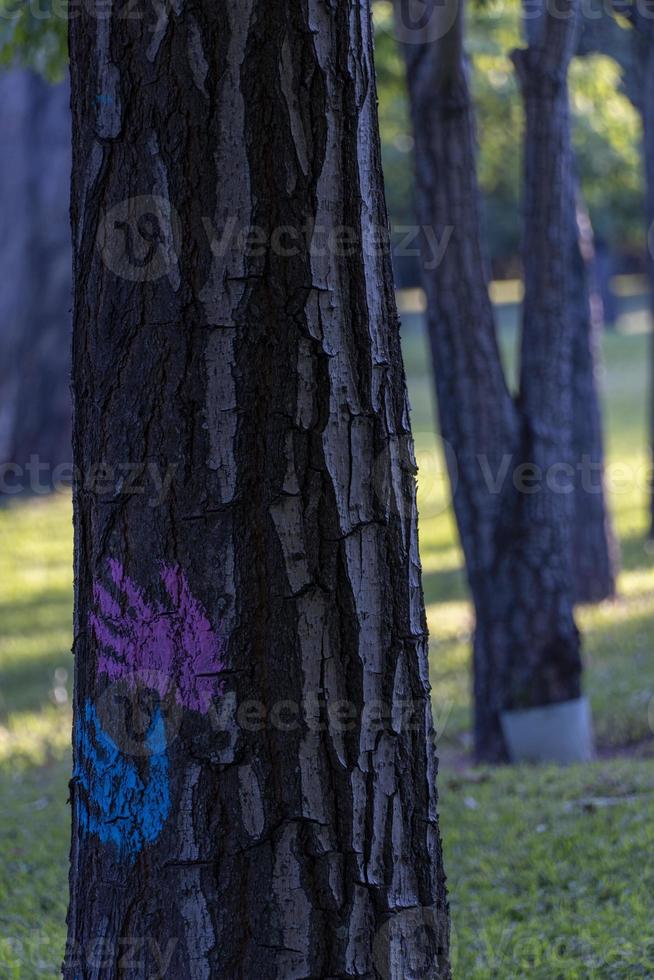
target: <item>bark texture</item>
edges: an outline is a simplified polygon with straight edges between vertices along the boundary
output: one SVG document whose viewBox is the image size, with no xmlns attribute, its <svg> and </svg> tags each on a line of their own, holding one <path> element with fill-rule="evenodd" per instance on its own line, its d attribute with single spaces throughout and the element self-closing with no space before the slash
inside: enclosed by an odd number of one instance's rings
<svg viewBox="0 0 654 980">
<path fill-rule="evenodd" d="M 0 465 L 10 463 L 22 469 L 37 455 L 44 469 L 34 474 L 43 490 L 50 485 L 54 467 L 71 462 L 71 409 L 69 389 L 71 278 L 71 256 L 69 219 L 70 147 L 70 118 L 68 85 L 51 86 L 30 71 L 18 69 L 0 73 L 0 131 L 4 135 L 0 152 L 0 263 L 4 274 L 0 300 Z M 13 469 L 4 482 L 11 493 L 23 482 Z"/>
<path fill-rule="evenodd" d="M 499 714 L 505 708 L 547 704 L 579 696 L 581 675 L 580 642 L 573 615 L 570 549 L 571 496 L 551 491 L 544 476 L 551 464 L 570 461 L 572 432 L 571 378 L 573 322 L 566 314 L 568 274 L 565 264 L 570 238 L 568 205 L 570 152 L 566 80 L 568 49 L 557 41 L 518 55 L 527 101 L 528 132 L 527 275 L 520 398 L 513 400 L 508 392 L 498 350 L 481 241 L 474 120 L 462 43 L 463 11 L 434 5 L 432 15 L 443 19 L 438 43 L 405 44 L 416 147 L 418 221 L 441 236 L 445 228 L 452 229 L 448 247 L 436 272 L 425 275 L 429 328 L 434 364 L 441 431 L 457 464 L 453 475 L 454 503 L 476 615 L 474 647 L 475 740 L 477 758 L 497 762 L 507 758 Z M 537 469 L 543 474 L 537 493 L 532 490 Z"/>
<path fill-rule="evenodd" d="M 448 977 L 448 917 L 437 814 L 436 773 L 415 498 L 415 470 L 389 256 L 371 243 L 385 222 L 368 4 L 298 0 L 282 5 L 242 0 L 216 5 L 183 0 L 160 22 L 81 16 L 72 23 L 75 459 L 83 475 L 103 464 L 104 485 L 80 481 L 75 490 L 75 760 L 67 980 L 165 975 L 200 980 L 212 978 Z M 114 476 L 128 462 L 146 485 L 152 462 L 170 478 L 157 500 Z M 326 233 L 345 227 L 350 245 L 329 246 Z M 131 973 L 121 958 L 141 958 Z"/>
</svg>

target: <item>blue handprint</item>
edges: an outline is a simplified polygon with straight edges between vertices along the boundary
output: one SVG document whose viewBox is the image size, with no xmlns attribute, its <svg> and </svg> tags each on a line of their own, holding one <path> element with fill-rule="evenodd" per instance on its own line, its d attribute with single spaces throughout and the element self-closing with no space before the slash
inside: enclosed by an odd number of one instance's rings
<svg viewBox="0 0 654 980">
<path fill-rule="evenodd" d="M 134 762 L 122 752 L 102 727 L 94 704 L 88 699 L 78 714 L 75 733 L 76 759 L 74 778 L 81 790 L 77 795 L 77 819 L 80 830 L 98 836 L 103 843 L 115 845 L 119 858 L 133 860 L 146 844 L 156 842 L 170 812 L 169 763 L 165 748 L 165 729 L 160 707 L 156 708 L 144 742 L 149 750 L 147 780 L 143 780 Z"/>
</svg>

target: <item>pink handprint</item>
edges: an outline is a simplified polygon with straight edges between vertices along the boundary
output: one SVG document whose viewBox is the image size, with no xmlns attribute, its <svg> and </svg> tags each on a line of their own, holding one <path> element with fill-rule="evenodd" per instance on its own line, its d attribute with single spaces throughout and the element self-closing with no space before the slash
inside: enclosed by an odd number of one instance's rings
<svg viewBox="0 0 654 980">
<path fill-rule="evenodd" d="M 176 700 L 182 706 L 206 714 L 211 706 L 212 699 L 223 692 L 223 684 L 220 676 L 224 669 L 222 640 L 212 628 L 202 604 L 192 595 L 186 578 L 179 566 L 162 565 L 160 576 L 170 600 L 169 608 L 156 601 L 148 603 L 141 590 L 125 573 L 122 565 L 116 559 L 108 562 L 111 578 L 123 602 L 118 602 L 100 582 L 94 582 L 95 611 L 90 615 L 90 625 L 101 650 L 98 659 L 98 671 L 114 681 L 126 679 L 132 686 L 140 683 L 156 690 L 163 699 L 172 689 Z"/>
</svg>

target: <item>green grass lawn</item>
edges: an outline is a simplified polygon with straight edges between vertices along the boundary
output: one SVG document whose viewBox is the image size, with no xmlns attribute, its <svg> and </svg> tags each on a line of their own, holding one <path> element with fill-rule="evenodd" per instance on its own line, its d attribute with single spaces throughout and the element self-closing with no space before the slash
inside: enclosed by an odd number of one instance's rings
<svg viewBox="0 0 654 980">
<path fill-rule="evenodd" d="M 465 758 L 470 744 L 469 660 L 472 619 L 433 421 L 429 360 L 419 314 L 405 315 L 403 332 L 418 457 L 420 462 L 421 540 L 430 629 L 434 702 L 443 761 L 440 781 L 442 826 L 453 916 L 455 978 L 462 980 L 654 977 L 654 819 L 654 751 L 650 718 L 654 721 L 654 564 L 645 542 L 647 493 L 646 382 L 649 340 L 643 304 L 629 302 L 618 333 L 605 338 L 605 383 L 611 501 L 624 556 L 617 601 L 578 612 L 585 639 L 588 691 L 592 702 L 601 759 L 596 764 L 562 770 L 547 768 L 472 769 Z M 0 508 L 0 978 L 58 977 L 65 939 L 69 810 L 66 804 L 69 773 L 71 659 L 71 533 L 69 501 L 62 496 Z M 500 308 L 502 345 L 510 373 L 514 364 L 515 307 Z"/>
</svg>

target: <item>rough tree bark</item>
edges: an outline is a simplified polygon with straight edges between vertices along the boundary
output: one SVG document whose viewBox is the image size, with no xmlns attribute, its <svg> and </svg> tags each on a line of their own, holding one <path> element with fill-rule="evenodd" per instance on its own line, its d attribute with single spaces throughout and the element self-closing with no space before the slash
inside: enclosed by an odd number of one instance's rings
<svg viewBox="0 0 654 980">
<path fill-rule="evenodd" d="M 448 977 L 448 918 L 436 806 L 435 760 L 415 498 L 415 472 L 389 255 L 374 244 L 386 221 L 380 165 L 369 5 L 344 2 L 228 0 L 226 4 L 180 3 L 155 28 L 138 18 L 78 16 L 70 30 L 73 120 L 74 366 L 74 453 L 80 473 L 102 472 L 102 481 L 80 481 L 75 488 L 75 754 L 68 949 L 63 975 L 69 979 L 164 976 L 190 978 Z M 165 474 L 160 494 L 138 492 L 132 477 Z"/>
<path fill-rule="evenodd" d="M 570 497 L 553 491 L 543 478 L 536 494 L 528 477 L 534 466 L 546 468 L 569 458 L 571 449 L 570 375 L 571 371 L 572 318 L 563 316 L 568 275 L 555 251 L 543 248 L 548 240 L 568 243 L 567 184 L 559 179 L 569 154 L 565 47 L 552 37 L 545 48 L 531 48 L 522 74 L 529 94 L 529 137 L 552 176 L 551 200 L 532 196 L 526 214 L 534 235 L 534 221 L 541 232 L 544 220 L 553 224 L 537 247 L 544 270 L 561 274 L 558 293 L 539 291 L 530 274 L 526 296 L 521 394 L 515 402 L 507 390 L 498 348 L 481 241 L 474 122 L 463 44 L 463 12 L 460 5 L 434 5 L 425 21 L 428 38 L 404 44 L 416 144 L 418 222 L 434 229 L 439 236 L 451 228 L 450 242 L 436 271 L 425 277 L 428 322 L 434 365 L 441 430 L 456 462 L 453 497 L 476 614 L 474 649 L 475 743 L 478 759 L 497 762 L 507 757 L 499 716 L 505 708 L 541 705 L 579 696 L 581 669 L 578 633 L 573 618 L 570 561 Z M 534 130 L 535 105 L 549 123 Z M 543 194 L 548 181 L 537 180 Z M 554 315 L 546 315 L 552 302 Z"/>
<path fill-rule="evenodd" d="M 32 471 L 34 490 L 50 488 L 55 467 L 71 461 L 71 408 L 69 390 L 71 275 L 69 208 L 70 159 L 70 118 L 68 85 L 52 86 L 30 71 L 17 69 L 0 74 L 0 131 L 4 135 L 0 152 L 0 265 L 3 271 L 3 286 L 0 295 L 0 464 L 4 468 L 0 490 L 10 493 L 27 484 L 15 467 L 25 468 L 36 455 L 42 469 Z M 9 470 L 2 464 L 13 464 Z"/>
</svg>

